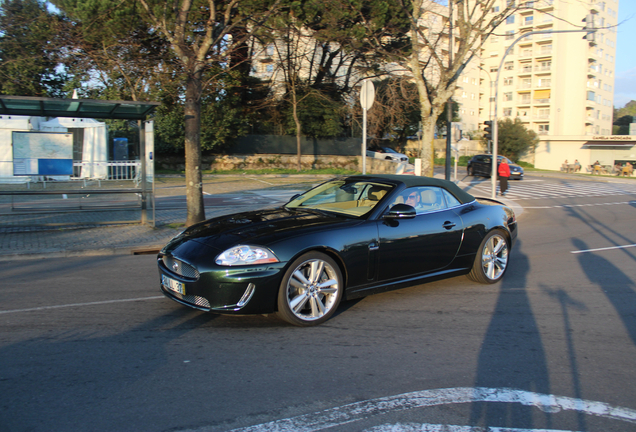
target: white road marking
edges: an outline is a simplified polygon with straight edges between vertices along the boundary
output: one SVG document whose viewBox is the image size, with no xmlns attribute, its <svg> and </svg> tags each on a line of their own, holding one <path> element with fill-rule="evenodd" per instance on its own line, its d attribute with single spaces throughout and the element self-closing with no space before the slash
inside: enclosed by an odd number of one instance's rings
<svg viewBox="0 0 636 432">
<path fill-rule="evenodd" d="M 504 427 L 476 427 L 468 426 L 446 425 L 435 424 L 397 423 L 376 426 L 366 430 L 366 432 L 576 432 L 574 431 L 569 431 L 550 429 L 524 429 Z"/>
<path fill-rule="evenodd" d="M 44 310 L 64 308 L 73 307 L 77 307 L 97 305 L 117 303 L 139 301 L 162 299 L 166 297 L 162 296 L 152 296 L 152 297 L 124 299 L 104 301 L 81 303 L 47 306 L 31 308 L 0 311 L 0 314 L 27 312 Z"/>
<path fill-rule="evenodd" d="M 549 209 L 562 208 L 585 207 L 601 206 L 622 205 L 628 205 L 635 204 L 636 201 L 628 201 L 626 202 L 600 203 L 580 204 L 572 205 L 574 204 L 569 204 L 550 206 L 524 206 L 525 209 Z"/>
<path fill-rule="evenodd" d="M 616 246 L 610 247 L 591 249 L 585 250 L 571 251 L 571 253 L 575 254 L 591 252 L 601 251 L 618 249 L 636 247 L 636 244 L 632 244 L 630 245 Z"/>
<path fill-rule="evenodd" d="M 288 432 L 306 432 L 319 431 L 356 422 L 367 418 L 392 412 L 440 405 L 478 402 L 513 403 L 535 407 L 547 413 L 554 413 L 571 410 L 608 419 L 636 423 L 636 410 L 612 406 L 606 403 L 505 388 L 458 388 L 436 389 L 407 393 L 363 401 L 312 413 L 232 430 L 231 432 L 263 432 L 267 431 Z M 527 431 L 537 432 L 546 430 L 535 429 Z M 499 428 L 500 432 L 513 429 Z M 446 431 L 455 431 L 452 429 L 442 429 Z M 429 426 L 423 423 L 422 427 Z M 498 429 L 486 429 L 495 431 Z"/>
<path fill-rule="evenodd" d="M 270 185 L 274 185 L 273 183 L 267 182 L 263 180 L 256 178 L 249 178 L 252 180 L 260 181 L 260 182 Z"/>
</svg>

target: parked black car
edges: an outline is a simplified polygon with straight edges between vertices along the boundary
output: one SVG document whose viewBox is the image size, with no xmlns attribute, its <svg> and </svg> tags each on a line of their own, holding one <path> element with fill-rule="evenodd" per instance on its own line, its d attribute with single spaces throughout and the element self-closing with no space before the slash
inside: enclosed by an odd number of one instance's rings
<svg viewBox="0 0 636 432">
<path fill-rule="evenodd" d="M 481 155 L 476 155 L 470 159 L 467 165 L 467 171 L 468 175 L 490 177 L 492 168 L 491 162 L 492 160 L 492 155 L 486 154 L 479 154 Z M 510 179 L 514 179 L 519 180 L 523 179 L 524 171 L 522 167 L 512 162 L 506 157 L 499 155 L 498 158 L 498 164 L 504 159 L 510 168 Z"/>
<path fill-rule="evenodd" d="M 342 299 L 353 299 L 389 290 L 464 274 L 479 283 L 495 283 L 502 278 L 508 266 L 509 254 L 517 235 L 517 224 L 513 210 L 496 200 L 476 199 L 451 182 L 432 178 L 398 175 L 371 175 L 336 178 L 293 198 L 283 207 L 217 217 L 192 226 L 171 240 L 158 255 L 161 290 L 167 297 L 186 306 L 208 312 L 241 314 L 277 312 L 281 318 L 294 325 L 304 326 L 320 324 L 331 317 Z"/>
</svg>

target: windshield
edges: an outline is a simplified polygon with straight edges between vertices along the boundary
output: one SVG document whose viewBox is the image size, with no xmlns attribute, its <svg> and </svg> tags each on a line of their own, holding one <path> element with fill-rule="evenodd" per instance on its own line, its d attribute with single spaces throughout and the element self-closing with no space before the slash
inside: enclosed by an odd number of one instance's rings
<svg viewBox="0 0 636 432">
<path fill-rule="evenodd" d="M 399 154 L 399 153 L 391 148 L 385 147 L 383 148 L 386 153 L 388 153 Z"/>
<path fill-rule="evenodd" d="M 362 181 L 352 182 L 348 182 L 344 180 L 333 180 L 308 191 L 289 202 L 285 207 L 289 209 L 310 209 L 337 213 L 357 217 L 363 216 L 370 212 L 388 193 L 394 186 Z"/>
<path fill-rule="evenodd" d="M 498 156 L 498 161 L 500 162 L 505 159 L 506 163 L 508 164 L 512 164 L 512 162 L 507 158 L 502 156 Z"/>
</svg>

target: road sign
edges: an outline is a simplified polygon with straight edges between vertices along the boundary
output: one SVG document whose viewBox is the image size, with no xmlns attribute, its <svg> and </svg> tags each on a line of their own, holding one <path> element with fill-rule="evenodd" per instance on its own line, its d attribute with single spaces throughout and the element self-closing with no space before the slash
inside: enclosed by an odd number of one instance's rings
<svg viewBox="0 0 636 432">
<path fill-rule="evenodd" d="M 363 109 L 367 110 L 371 108 L 374 102 L 375 92 L 373 82 L 369 80 L 365 80 L 361 86 L 360 95 L 360 102 Z"/>
</svg>

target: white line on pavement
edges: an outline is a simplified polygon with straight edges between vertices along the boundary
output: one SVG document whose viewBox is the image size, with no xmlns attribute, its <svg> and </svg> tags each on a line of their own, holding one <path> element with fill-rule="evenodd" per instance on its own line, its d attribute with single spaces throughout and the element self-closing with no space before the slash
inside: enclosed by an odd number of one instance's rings
<svg viewBox="0 0 636 432">
<path fill-rule="evenodd" d="M 0 311 L 0 314 L 16 313 L 23 312 L 27 312 L 43 310 L 63 308 L 72 307 L 76 307 L 97 305 L 127 302 L 150 300 L 162 299 L 166 297 L 163 296 L 153 296 L 151 297 L 126 299 L 103 301 L 95 302 L 79 303 L 62 305 L 46 306 L 33 308 L 10 310 Z"/>
<path fill-rule="evenodd" d="M 495 403 L 513 403 L 535 407 L 547 413 L 557 413 L 563 411 L 575 411 L 598 417 L 630 423 L 636 423 L 636 410 L 614 406 L 601 402 L 507 388 L 461 387 L 459 388 L 432 389 L 367 400 L 308 414 L 273 421 L 257 425 L 234 429 L 230 432 L 264 432 L 274 430 L 278 432 L 305 432 L 327 430 L 334 427 L 357 422 L 375 416 L 418 408 L 455 404 L 482 402 Z M 540 428 L 534 431 L 546 431 Z"/>
<path fill-rule="evenodd" d="M 632 245 L 627 245 L 610 247 L 591 249 L 585 250 L 571 251 L 571 253 L 575 254 L 591 252 L 601 251 L 618 249 L 636 247 L 636 244 L 630 244 Z"/>
<path fill-rule="evenodd" d="M 604 203 L 581 204 L 575 205 L 569 204 L 550 206 L 524 206 L 525 209 L 549 209 L 560 208 L 583 207 L 601 206 L 620 205 L 631 205 L 635 201 L 628 201 L 626 202 Z"/>
</svg>

